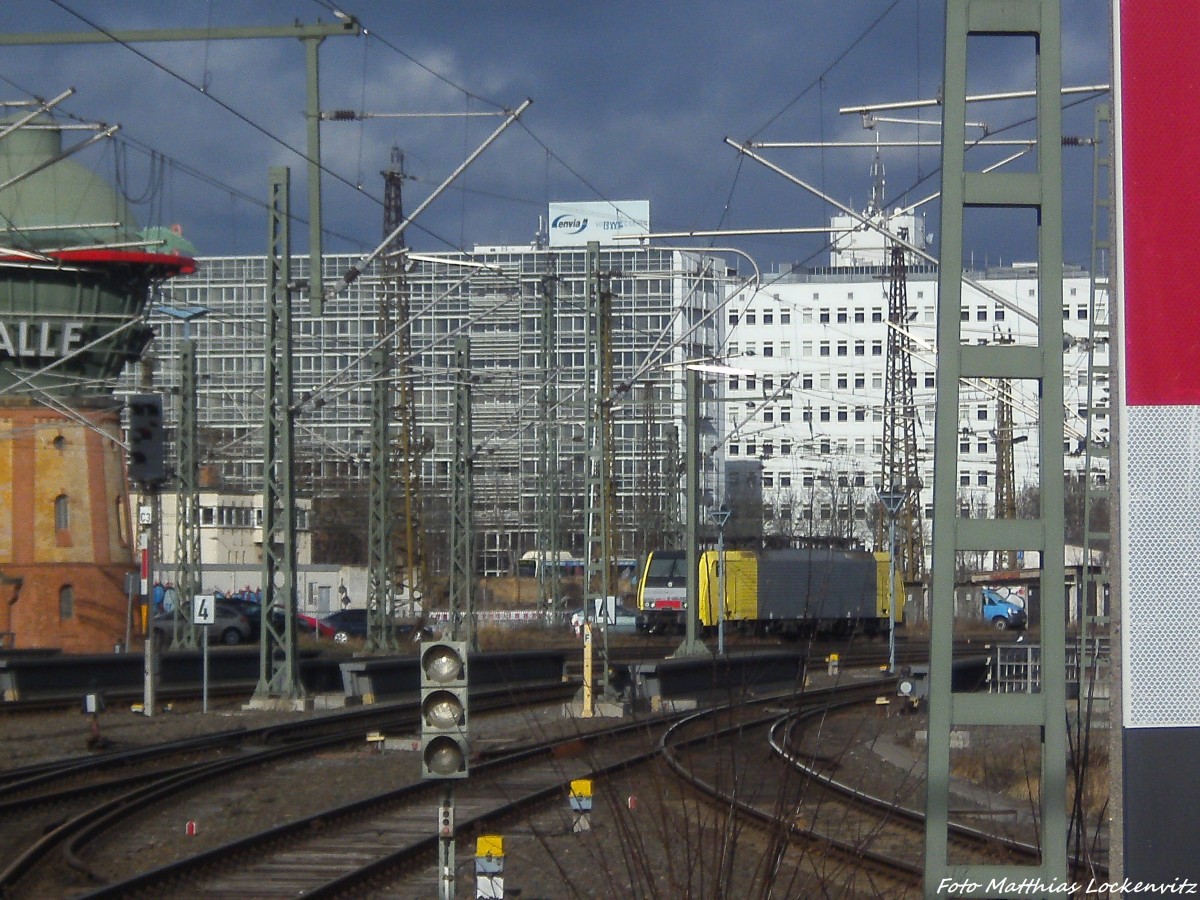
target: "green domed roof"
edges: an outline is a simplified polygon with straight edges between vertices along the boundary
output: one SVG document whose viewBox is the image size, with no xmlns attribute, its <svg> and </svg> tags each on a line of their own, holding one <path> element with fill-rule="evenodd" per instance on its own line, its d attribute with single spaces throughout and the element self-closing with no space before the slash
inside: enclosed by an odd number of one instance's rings
<svg viewBox="0 0 1200 900">
<path fill-rule="evenodd" d="M 0 243 L 18 249 L 47 249 L 136 240 L 137 225 L 129 206 L 100 175 L 69 158 L 55 163 L 31 176 L 0 190 Z M 62 132 L 46 123 L 36 121 L 0 139 L 0 184 L 19 176 L 50 160 L 62 152 Z M 117 227 L 97 228 L 80 228 L 101 223 L 120 223 Z"/>
</svg>

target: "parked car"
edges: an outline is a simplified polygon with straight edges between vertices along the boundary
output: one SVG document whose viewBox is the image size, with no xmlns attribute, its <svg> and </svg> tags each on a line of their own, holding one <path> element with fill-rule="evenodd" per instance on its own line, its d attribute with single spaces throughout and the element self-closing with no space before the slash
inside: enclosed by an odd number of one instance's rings
<svg viewBox="0 0 1200 900">
<path fill-rule="evenodd" d="M 352 608 L 338 611 L 331 614 L 319 621 L 321 625 L 329 628 L 335 641 L 339 643 L 345 643 L 350 637 L 365 638 L 368 630 L 368 610 L 364 608 Z"/>
<path fill-rule="evenodd" d="M 250 640 L 255 641 L 259 639 L 261 631 L 261 625 L 262 607 L 259 601 L 252 599 L 244 599 L 237 597 L 228 597 L 223 600 L 218 600 L 218 603 L 224 603 L 236 609 L 247 617 L 251 629 Z"/>
<path fill-rule="evenodd" d="M 1028 623 L 1028 616 L 1025 609 L 991 589 L 984 588 L 982 592 L 983 598 L 983 618 L 999 631 L 1011 629 L 1024 629 Z"/>
<path fill-rule="evenodd" d="M 335 633 L 334 627 L 325 624 L 322 620 L 310 615 L 297 612 L 296 617 L 296 628 L 298 634 L 312 634 L 316 632 L 319 637 L 333 637 Z M 282 629 L 282 613 L 277 609 L 272 612 L 272 622 L 277 630 Z"/>
<path fill-rule="evenodd" d="M 637 612 L 617 603 L 613 609 L 614 615 L 609 618 L 608 627 L 609 633 L 626 634 L 632 634 L 637 632 Z M 577 633 L 581 632 L 585 619 L 585 609 L 580 609 L 573 613 L 570 619 L 571 628 Z M 600 616 L 588 613 L 585 620 L 591 623 L 594 629 L 599 629 Z"/>
<path fill-rule="evenodd" d="M 252 626 L 248 616 L 232 604 L 224 601 L 217 601 L 215 605 L 215 622 L 206 626 L 210 643 L 219 642 L 228 645 L 234 645 L 250 640 L 252 633 Z M 170 639 L 174 631 L 174 612 L 165 612 L 156 615 L 152 621 L 152 626 L 158 640 Z M 190 618 L 190 612 L 185 609 L 185 613 Z"/>
</svg>

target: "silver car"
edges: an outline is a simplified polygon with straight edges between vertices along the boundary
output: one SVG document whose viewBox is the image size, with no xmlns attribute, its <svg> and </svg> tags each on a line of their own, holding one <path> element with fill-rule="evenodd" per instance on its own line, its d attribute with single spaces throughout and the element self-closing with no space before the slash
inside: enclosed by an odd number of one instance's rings
<svg viewBox="0 0 1200 900">
<path fill-rule="evenodd" d="M 235 645 L 250 640 L 253 630 L 249 618 L 233 604 L 217 601 L 215 605 L 215 621 L 207 626 L 209 643 L 219 642 L 226 645 Z M 153 618 L 152 626 L 159 640 L 168 639 L 173 635 L 174 625 L 174 613 L 164 611 Z M 190 621 L 190 610 L 184 609 L 185 618 Z"/>
</svg>

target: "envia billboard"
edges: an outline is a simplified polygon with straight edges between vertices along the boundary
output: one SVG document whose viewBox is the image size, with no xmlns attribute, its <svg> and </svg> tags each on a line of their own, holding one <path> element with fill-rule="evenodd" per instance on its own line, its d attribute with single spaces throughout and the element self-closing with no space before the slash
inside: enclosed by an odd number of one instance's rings
<svg viewBox="0 0 1200 900">
<path fill-rule="evenodd" d="M 617 236 L 644 235 L 650 232 L 650 219 L 649 200 L 629 201 L 559 202 L 549 203 L 549 246 L 555 247 L 582 246 L 594 241 L 604 244 L 621 244 L 632 246 L 633 242 L 617 240 Z"/>
</svg>

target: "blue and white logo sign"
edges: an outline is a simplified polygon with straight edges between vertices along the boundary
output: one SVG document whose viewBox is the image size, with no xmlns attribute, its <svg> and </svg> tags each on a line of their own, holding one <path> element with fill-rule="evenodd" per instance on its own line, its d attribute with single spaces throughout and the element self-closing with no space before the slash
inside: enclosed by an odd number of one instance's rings
<svg viewBox="0 0 1200 900">
<path fill-rule="evenodd" d="M 599 202 L 553 203 L 549 204 L 549 243 L 551 247 L 582 246 L 592 241 L 613 245 L 625 244 L 631 246 L 637 242 L 617 241 L 618 236 L 633 236 L 649 234 L 650 228 L 649 201 L 597 201 Z"/>
</svg>

